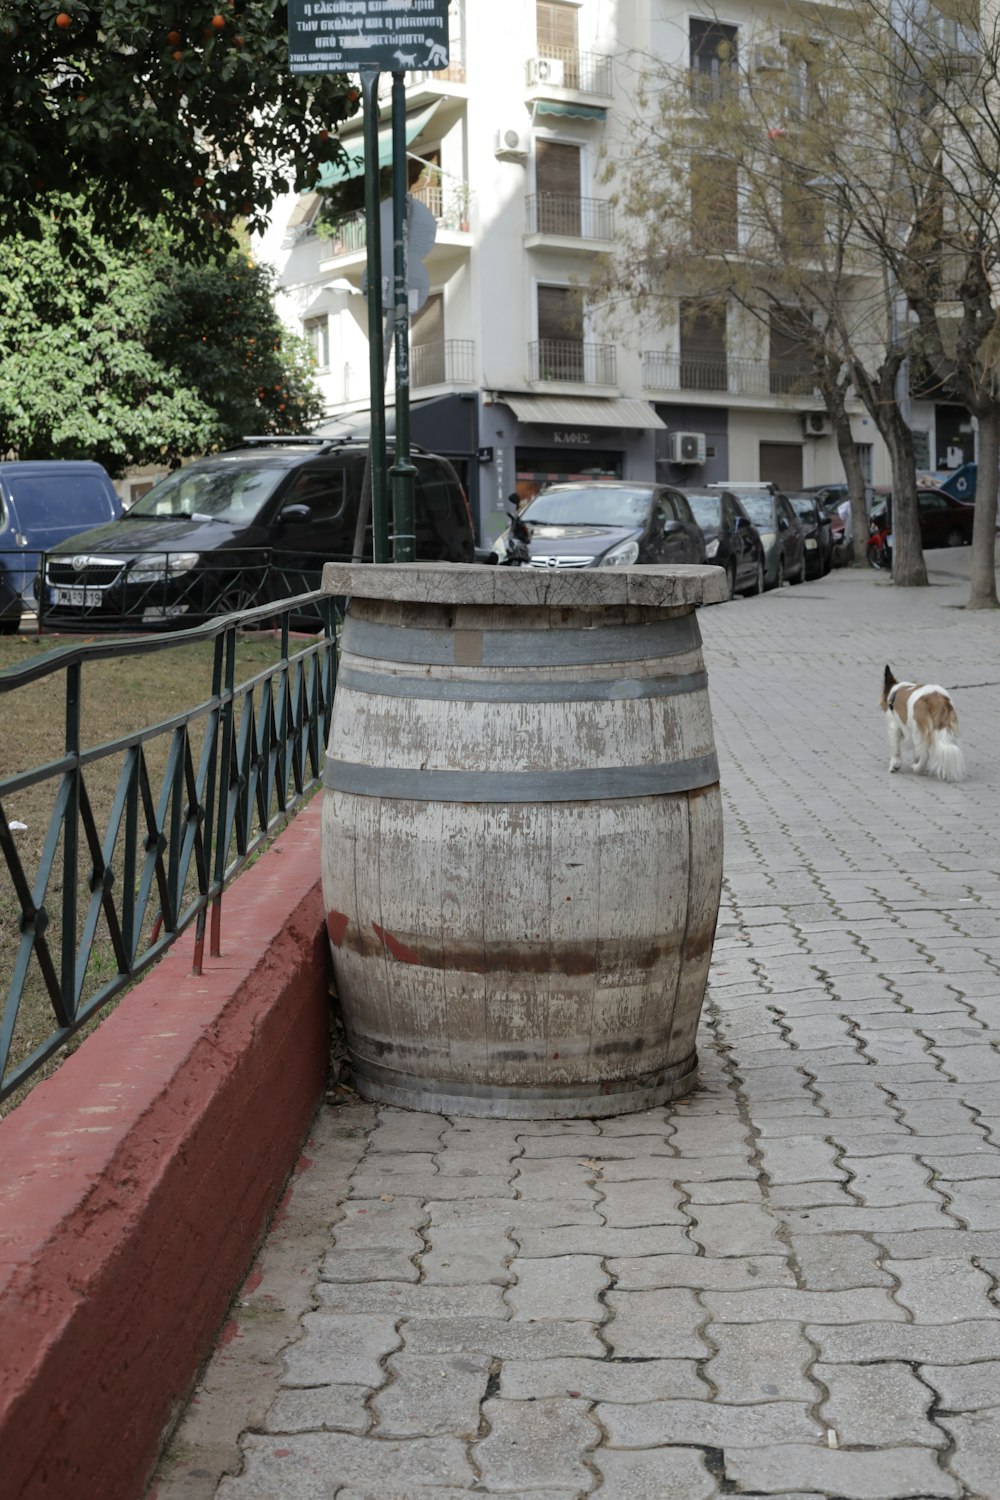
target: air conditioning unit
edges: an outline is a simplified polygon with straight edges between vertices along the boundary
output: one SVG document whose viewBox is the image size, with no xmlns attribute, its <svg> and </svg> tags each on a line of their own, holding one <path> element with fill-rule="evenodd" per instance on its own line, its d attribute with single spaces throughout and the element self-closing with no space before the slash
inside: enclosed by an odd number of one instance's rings
<svg viewBox="0 0 1000 1500">
<path fill-rule="evenodd" d="M 680 464 L 703 464 L 706 459 L 706 438 L 705 433 L 674 431 L 668 434 L 668 447 L 670 462 Z"/>
<path fill-rule="evenodd" d="M 529 153 L 530 137 L 527 131 L 513 127 L 499 129 L 495 132 L 494 151 L 495 155 L 498 159 L 521 161 L 525 160 Z"/>
<path fill-rule="evenodd" d="M 752 56 L 752 63 L 754 71 L 760 73 L 785 71 L 787 67 L 787 59 L 783 48 L 776 45 L 759 45 L 754 48 Z"/>
<path fill-rule="evenodd" d="M 565 71 L 565 65 L 563 60 L 543 57 L 532 58 L 529 68 L 529 83 L 534 84 L 546 84 L 560 87 L 564 85 Z"/>
<path fill-rule="evenodd" d="M 826 411 L 809 411 L 802 413 L 803 434 L 808 437 L 818 437 L 829 436 L 832 432 L 832 424 L 829 415 Z"/>
</svg>

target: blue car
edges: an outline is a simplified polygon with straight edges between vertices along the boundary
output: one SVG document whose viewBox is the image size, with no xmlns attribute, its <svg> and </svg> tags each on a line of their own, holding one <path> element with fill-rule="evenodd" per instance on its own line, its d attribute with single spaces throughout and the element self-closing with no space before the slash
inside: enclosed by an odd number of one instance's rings
<svg viewBox="0 0 1000 1500">
<path fill-rule="evenodd" d="M 35 587 L 42 556 L 62 541 L 122 515 L 122 504 L 104 467 L 93 461 L 0 461 L 0 573 L 25 608 L 34 613 L 37 602 Z"/>
</svg>

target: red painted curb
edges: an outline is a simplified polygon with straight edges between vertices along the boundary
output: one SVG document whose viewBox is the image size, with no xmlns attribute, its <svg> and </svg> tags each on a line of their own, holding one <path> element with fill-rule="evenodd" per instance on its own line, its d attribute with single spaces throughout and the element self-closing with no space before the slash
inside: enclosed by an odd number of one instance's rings
<svg viewBox="0 0 1000 1500">
<path fill-rule="evenodd" d="M 325 1085 L 328 1065 L 328 952 L 319 870 L 320 797 L 300 812 L 271 849 L 239 877 L 222 902 L 222 959 L 206 959 L 202 976 L 191 975 L 191 935 L 186 935 L 71 1057 L 0 1124 L 0 1490 L 5 1500 L 133 1500 L 142 1495 L 167 1424 L 208 1353 L 301 1148 Z"/>
</svg>

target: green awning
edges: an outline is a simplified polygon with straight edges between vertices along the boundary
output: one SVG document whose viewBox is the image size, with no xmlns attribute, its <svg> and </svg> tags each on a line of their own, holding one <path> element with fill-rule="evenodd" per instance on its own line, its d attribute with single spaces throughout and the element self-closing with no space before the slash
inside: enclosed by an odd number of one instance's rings
<svg viewBox="0 0 1000 1500">
<path fill-rule="evenodd" d="M 537 100 L 533 106 L 535 114 L 543 114 L 584 119 L 602 120 L 606 119 L 607 111 L 604 107 L 567 102 L 543 100 Z"/>
<path fill-rule="evenodd" d="M 341 138 L 348 155 L 348 161 L 344 165 L 328 163 L 321 166 L 317 188 L 330 188 L 351 178 L 362 175 L 364 171 L 364 143 L 363 134 L 357 133 L 348 138 Z M 408 146 L 421 133 L 438 107 L 439 101 L 435 101 L 422 111 L 406 118 L 406 142 Z M 378 131 L 379 169 L 391 167 L 392 162 L 392 130 L 390 122 L 386 122 Z"/>
</svg>

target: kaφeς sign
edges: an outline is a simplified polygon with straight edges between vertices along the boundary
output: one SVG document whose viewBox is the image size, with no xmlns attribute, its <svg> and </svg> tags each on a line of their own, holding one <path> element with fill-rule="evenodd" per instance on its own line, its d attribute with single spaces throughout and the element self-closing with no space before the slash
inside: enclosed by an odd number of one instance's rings
<svg viewBox="0 0 1000 1500">
<path fill-rule="evenodd" d="M 292 73 L 354 72 L 366 67 L 388 72 L 439 71 L 448 67 L 448 0 L 288 0 L 289 65 Z"/>
</svg>

